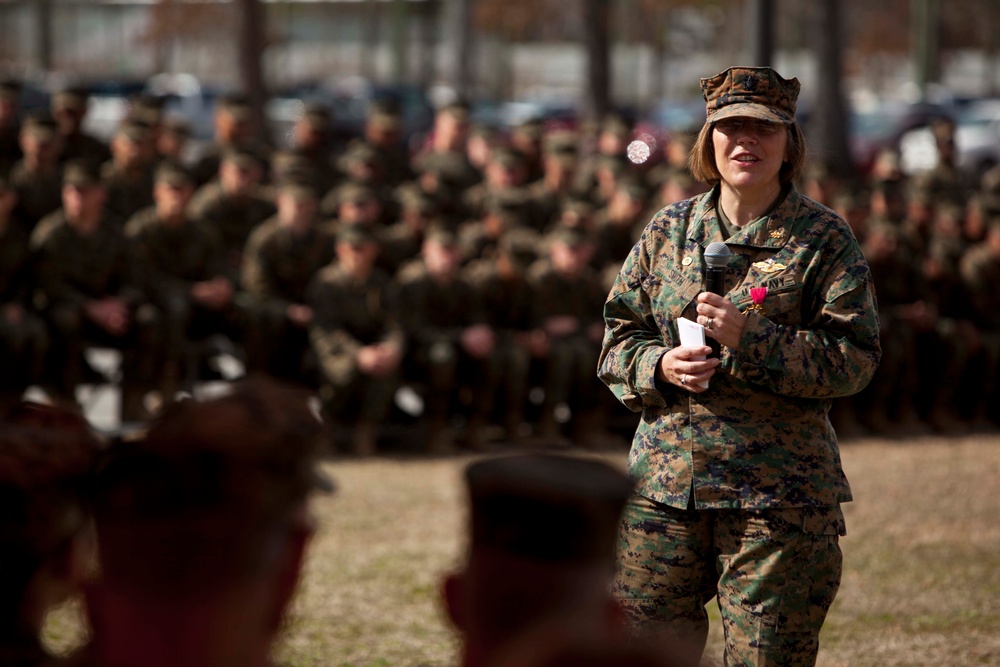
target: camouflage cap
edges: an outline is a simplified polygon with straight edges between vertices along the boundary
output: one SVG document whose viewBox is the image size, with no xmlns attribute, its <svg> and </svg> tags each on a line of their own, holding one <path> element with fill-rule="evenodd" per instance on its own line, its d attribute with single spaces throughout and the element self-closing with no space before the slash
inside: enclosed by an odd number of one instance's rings
<svg viewBox="0 0 1000 667">
<path fill-rule="evenodd" d="M 361 247 L 367 245 L 377 245 L 379 241 L 378 237 L 371 225 L 361 224 L 344 225 L 337 233 L 336 237 L 337 243 L 345 243 L 355 247 Z"/>
<path fill-rule="evenodd" d="M 129 118 L 124 120 L 120 123 L 116 132 L 116 136 L 120 136 L 136 143 L 141 143 L 146 141 L 150 138 L 151 128 L 149 122 L 135 118 Z"/>
<path fill-rule="evenodd" d="M 316 102 L 312 102 L 304 104 L 302 115 L 300 120 L 306 123 L 315 130 L 324 131 L 328 130 L 332 123 L 332 114 L 330 110 L 326 105 Z"/>
<path fill-rule="evenodd" d="M 541 120 L 537 119 L 533 119 L 522 122 L 514 128 L 512 134 L 518 136 L 534 141 L 542 140 L 543 128 Z"/>
<path fill-rule="evenodd" d="M 318 185 L 317 180 L 310 172 L 293 171 L 284 174 L 277 186 L 278 194 L 290 197 L 296 201 L 318 200 L 320 197 L 320 189 Z"/>
<path fill-rule="evenodd" d="M 566 246 L 570 248 L 579 248 L 590 241 L 590 238 L 584 229 L 578 226 L 572 226 L 563 224 L 558 226 L 549 233 L 547 239 L 550 245 L 558 243 Z"/>
<path fill-rule="evenodd" d="M 216 102 L 216 109 L 224 112 L 238 119 L 245 119 L 249 118 L 251 111 L 250 99 L 247 96 L 240 93 L 228 93 L 219 97 Z"/>
<path fill-rule="evenodd" d="M 375 165 L 379 163 L 380 157 L 373 147 L 366 142 L 362 141 L 353 142 L 344 154 L 342 158 L 342 162 L 345 166 L 353 162 L 360 162 L 369 165 Z"/>
<path fill-rule="evenodd" d="M 407 188 L 399 190 L 398 198 L 402 209 L 407 210 L 415 211 L 428 216 L 437 210 L 437 203 L 433 198 L 423 191 L 418 188 Z"/>
<path fill-rule="evenodd" d="M 164 118 L 162 125 L 161 133 L 185 137 L 191 137 L 191 127 L 189 123 L 182 118 L 175 116 L 168 116 Z"/>
<path fill-rule="evenodd" d="M 707 121 L 713 123 L 724 118 L 740 116 L 750 117 L 777 123 L 790 124 L 795 121 L 796 103 L 800 88 L 797 78 L 784 79 L 771 67 L 732 67 L 713 77 L 701 79 L 700 84 L 706 104 Z"/>
<path fill-rule="evenodd" d="M 95 162 L 84 159 L 76 159 L 68 162 L 64 168 L 63 175 L 63 184 L 77 188 L 89 188 L 101 185 L 102 183 L 100 168 Z"/>
<path fill-rule="evenodd" d="M 80 87 L 69 87 L 56 92 L 52 97 L 52 106 L 53 110 L 69 110 L 82 111 L 86 109 L 90 95 L 86 88 Z"/>
<path fill-rule="evenodd" d="M 426 241 L 430 241 L 446 247 L 456 247 L 459 241 L 458 236 L 454 227 L 443 220 L 436 220 L 429 224 L 424 237 Z"/>
<path fill-rule="evenodd" d="M 23 88 L 21 82 L 11 79 L 0 80 L 0 101 L 17 102 L 20 98 Z"/>
<path fill-rule="evenodd" d="M 264 152 L 252 144 L 248 143 L 244 143 L 226 148 L 222 155 L 223 162 L 230 162 L 243 169 L 252 168 L 263 168 L 267 165 L 267 160 Z"/>
<path fill-rule="evenodd" d="M 366 122 L 383 130 L 394 131 L 400 127 L 400 118 L 398 112 L 390 110 L 380 106 L 374 106 L 369 111 Z"/>
<path fill-rule="evenodd" d="M 370 187 L 361 183 L 349 182 L 337 188 L 337 198 L 338 204 L 352 203 L 353 204 L 362 204 L 375 201 L 379 199 L 375 191 Z"/>
<path fill-rule="evenodd" d="M 522 454 L 476 461 L 466 468 L 465 476 L 471 503 L 471 554 L 485 550 L 514 558 L 557 564 L 613 560 L 620 515 L 633 487 L 623 473 L 600 461 L 545 454 Z"/>
<path fill-rule="evenodd" d="M 189 168 L 182 163 L 171 160 L 165 160 L 158 165 L 154 177 L 156 182 L 161 183 L 165 183 L 172 187 L 177 188 L 187 186 L 193 186 L 196 182 L 193 174 Z"/>
<path fill-rule="evenodd" d="M 524 158 L 523 154 L 515 149 L 507 147 L 498 147 L 492 150 L 490 157 L 490 162 L 509 170 L 521 168 L 524 164 Z"/>
<path fill-rule="evenodd" d="M 541 238 L 539 233 L 529 228 L 522 227 L 506 230 L 499 239 L 498 251 L 516 266 L 522 268 L 527 267 L 538 258 L 541 245 Z"/>
<path fill-rule="evenodd" d="M 130 117 L 137 119 L 152 125 L 157 125 L 162 121 L 165 102 L 164 98 L 156 95 L 146 94 L 141 94 L 134 97 L 131 101 L 131 108 Z"/>
<path fill-rule="evenodd" d="M 27 117 L 22 127 L 22 132 L 30 135 L 42 141 L 48 141 L 55 138 L 58 131 L 58 127 L 54 119 L 50 116 L 46 114 L 32 114 Z"/>
<path fill-rule="evenodd" d="M 578 140 L 574 133 L 567 131 L 557 131 L 546 135 L 544 142 L 544 152 L 551 155 L 563 155 L 575 158 L 578 154 Z"/>
<path fill-rule="evenodd" d="M 612 112 L 605 116 L 601 124 L 600 132 L 607 134 L 611 134 L 620 138 L 627 138 L 631 132 L 632 128 L 628 122 L 620 113 Z"/>
</svg>

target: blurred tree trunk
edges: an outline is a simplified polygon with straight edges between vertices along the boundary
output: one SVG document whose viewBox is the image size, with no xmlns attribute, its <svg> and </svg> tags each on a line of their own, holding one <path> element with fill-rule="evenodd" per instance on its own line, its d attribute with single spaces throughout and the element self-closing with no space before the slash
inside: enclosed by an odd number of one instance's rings
<svg viewBox="0 0 1000 667">
<path fill-rule="evenodd" d="M 379 41 L 379 0 L 365 0 L 364 17 L 365 38 L 361 48 L 361 71 L 364 78 L 373 82 L 377 76 L 377 57 Z"/>
<path fill-rule="evenodd" d="M 251 109 L 251 121 L 252 136 L 267 140 L 267 131 L 264 116 L 264 108 L 267 96 L 263 73 L 262 60 L 265 47 L 263 8 L 259 0 L 238 0 L 239 22 L 240 27 L 238 38 L 240 79 L 243 91 L 248 97 Z"/>
<path fill-rule="evenodd" d="M 841 8 L 839 0 L 816 0 L 812 19 L 813 23 L 814 46 L 817 65 L 817 81 L 815 102 L 811 121 L 812 159 L 827 166 L 832 174 L 845 178 L 853 178 L 854 172 L 847 137 L 847 110 L 842 88 L 842 65 Z"/>
<path fill-rule="evenodd" d="M 53 68 L 52 43 L 52 11 L 51 0 L 35 0 L 36 10 L 37 43 L 36 62 L 40 72 L 48 72 Z"/>
<path fill-rule="evenodd" d="M 610 111 L 610 48 L 609 42 L 610 28 L 610 9 L 608 0 L 582 0 L 588 73 L 588 87 L 585 107 L 590 118 L 598 121 Z"/>
<path fill-rule="evenodd" d="M 396 85 L 405 83 L 407 76 L 407 60 L 409 43 L 408 39 L 409 33 L 409 0 L 393 0 L 391 29 L 392 33 L 393 75 L 393 81 Z"/>
<path fill-rule="evenodd" d="M 774 16 L 774 0 L 750 0 L 748 7 L 751 19 L 747 22 L 750 26 L 750 36 L 749 34 L 751 64 L 755 66 L 773 66 L 775 14 Z"/>
<path fill-rule="evenodd" d="M 921 95 L 921 99 L 927 99 L 928 85 L 940 81 L 941 8 L 940 0 L 912 0 L 913 36 L 916 78 Z"/>
<path fill-rule="evenodd" d="M 455 93 L 460 99 L 469 100 L 472 94 L 473 76 L 473 64 L 474 56 L 472 46 L 472 7 L 474 0 L 450 0 L 451 10 L 449 37 L 448 41 L 451 45 L 452 55 L 451 61 L 453 65 L 452 80 Z"/>
</svg>

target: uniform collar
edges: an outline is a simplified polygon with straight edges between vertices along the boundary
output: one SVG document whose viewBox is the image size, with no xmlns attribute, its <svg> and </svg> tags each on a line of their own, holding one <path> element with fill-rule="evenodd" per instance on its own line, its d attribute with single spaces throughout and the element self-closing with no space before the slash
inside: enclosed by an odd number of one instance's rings
<svg viewBox="0 0 1000 667">
<path fill-rule="evenodd" d="M 801 197 L 793 185 L 789 185 L 784 199 L 766 216 L 751 222 L 730 238 L 726 239 L 715 209 L 719 187 L 718 183 L 712 190 L 699 196 L 695 201 L 692 216 L 692 223 L 689 227 L 688 236 L 689 241 L 694 241 L 705 247 L 715 241 L 724 241 L 728 244 L 776 250 L 782 248 L 788 241 L 791 231 L 790 221 L 795 219 L 801 203 Z"/>
</svg>

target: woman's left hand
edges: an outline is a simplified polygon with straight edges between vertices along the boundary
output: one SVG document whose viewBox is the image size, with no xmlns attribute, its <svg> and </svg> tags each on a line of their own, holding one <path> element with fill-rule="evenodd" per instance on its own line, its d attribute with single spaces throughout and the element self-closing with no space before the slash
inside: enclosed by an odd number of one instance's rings
<svg viewBox="0 0 1000 667">
<path fill-rule="evenodd" d="M 746 323 L 746 316 L 737 309 L 730 301 L 719 295 L 709 292 L 701 292 L 697 298 L 698 304 L 696 308 L 698 314 L 697 321 L 705 327 L 707 335 L 729 348 L 737 348 Z"/>
</svg>

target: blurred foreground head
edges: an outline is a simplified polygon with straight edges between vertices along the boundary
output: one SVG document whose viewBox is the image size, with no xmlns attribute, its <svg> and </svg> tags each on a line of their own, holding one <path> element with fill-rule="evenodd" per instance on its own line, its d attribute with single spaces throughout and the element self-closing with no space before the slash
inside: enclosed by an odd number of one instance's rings
<svg viewBox="0 0 1000 667">
<path fill-rule="evenodd" d="M 100 554 L 101 578 L 87 591 L 95 640 L 90 648 L 98 664 L 266 665 L 270 644 L 280 627 L 285 609 L 293 594 L 312 527 L 306 503 L 312 491 L 330 487 L 315 468 L 320 424 L 309 408 L 306 394 L 268 381 L 252 379 L 236 385 L 230 394 L 212 400 L 179 402 L 169 408 L 140 441 L 117 444 L 97 477 L 94 508 Z"/>
<path fill-rule="evenodd" d="M 565 620 L 578 636 L 603 636 L 616 630 L 620 615 L 609 594 L 614 567 L 614 554 L 620 514 L 632 487 L 624 475 L 603 462 L 543 454 L 528 454 L 478 461 L 465 470 L 470 500 L 470 549 L 464 570 L 448 577 L 443 585 L 447 611 L 463 638 L 463 665 L 470 667 L 489 664 L 506 643 L 553 619 Z"/>
<path fill-rule="evenodd" d="M 83 579 L 92 544 L 88 530 L 86 485 L 98 452 L 99 441 L 79 413 L 29 403 L 20 403 L 0 423 L 0 591 L 0 665 L 40 665 L 46 657 L 39 640 L 39 633 L 47 611 L 76 592 Z"/>
</svg>

